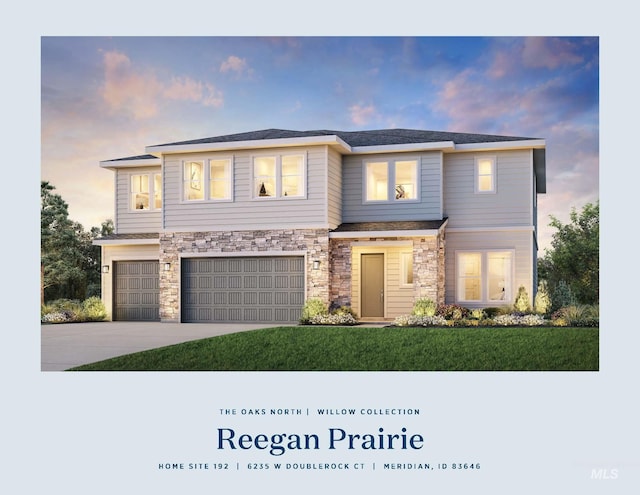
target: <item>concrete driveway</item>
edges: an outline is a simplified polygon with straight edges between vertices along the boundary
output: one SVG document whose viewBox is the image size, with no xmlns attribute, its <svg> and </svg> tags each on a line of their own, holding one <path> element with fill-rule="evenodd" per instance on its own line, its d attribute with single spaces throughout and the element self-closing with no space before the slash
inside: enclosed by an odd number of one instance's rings
<svg viewBox="0 0 640 495">
<path fill-rule="evenodd" d="M 91 363 L 118 356 L 193 340 L 233 333 L 277 326 L 273 324 L 263 325 L 253 324 L 203 324 L 191 323 L 187 324 L 148 322 L 92 322 L 88 323 L 58 324 L 41 325 L 41 371 L 62 371 L 79 365 Z"/>
</svg>

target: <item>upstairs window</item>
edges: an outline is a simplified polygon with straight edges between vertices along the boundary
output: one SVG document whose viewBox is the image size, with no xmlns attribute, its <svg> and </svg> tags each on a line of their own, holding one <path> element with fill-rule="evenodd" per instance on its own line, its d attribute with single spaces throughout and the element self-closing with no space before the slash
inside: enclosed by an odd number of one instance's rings
<svg viewBox="0 0 640 495">
<path fill-rule="evenodd" d="M 280 155 L 274 156 L 253 157 L 253 196 L 258 199 L 265 198 L 300 198 L 305 196 L 305 164 L 303 155 Z"/>
<path fill-rule="evenodd" d="M 231 159 L 224 158 L 222 159 L 213 159 L 206 161 L 202 160 L 196 161 L 185 161 L 183 164 L 183 201 L 232 201 L 233 177 L 232 163 Z"/>
<path fill-rule="evenodd" d="M 493 155 L 488 157 L 477 157 L 475 160 L 475 193 L 496 193 L 496 159 Z"/>
<path fill-rule="evenodd" d="M 143 174 L 132 174 L 130 177 L 130 210 L 146 210 L 161 209 L 162 205 L 162 177 L 160 173 L 147 173 Z"/>
<path fill-rule="evenodd" d="M 399 160 L 395 161 L 365 162 L 365 189 L 364 196 L 366 202 L 398 202 L 409 201 L 418 199 L 419 184 L 418 179 L 419 175 L 418 164 L 417 160 Z"/>
</svg>

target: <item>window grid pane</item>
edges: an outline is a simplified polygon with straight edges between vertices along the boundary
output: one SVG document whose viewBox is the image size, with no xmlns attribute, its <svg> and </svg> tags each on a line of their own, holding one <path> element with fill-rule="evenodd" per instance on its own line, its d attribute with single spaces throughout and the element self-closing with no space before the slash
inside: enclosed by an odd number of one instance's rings
<svg viewBox="0 0 640 495">
<path fill-rule="evenodd" d="M 210 160 L 210 185 L 209 198 L 219 200 L 230 199 L 231 184 L 230 177 L 230 165 L 228 160 Z"/>
<path fill-rule="evenodd" d="M 378 162 L 376 163 L 367 163 L 366 168 L 366 201 L 384 201 L 388 200 L 388 166 L 387 162 Z"/>
<path fill-rule="evenodd" d="M 254 159 L 254 189 L 256 197 L 274 197 L 276 194 L 276 161 L 275 157 L 260 157 Z"/>
<path fill-rule="evenodd" d="M 184 165 L 183 177 L 184 183 L 184 200 L 200 200 L 204 199 L 203 180 L 204 165 L 203 162 L 186 162 Z"/>
<path fill-rule="evenodd" d="M 400 161 L 395 163 L 395 200 L 408 200 L 417 198 L 417 161 Z"/>
<path fill-rule="evenodd" d="M 131 208 L 139 210 L 149 210 L 149 177 L 146 173 L 141 175 L 131 175 Z"/>
</svg>

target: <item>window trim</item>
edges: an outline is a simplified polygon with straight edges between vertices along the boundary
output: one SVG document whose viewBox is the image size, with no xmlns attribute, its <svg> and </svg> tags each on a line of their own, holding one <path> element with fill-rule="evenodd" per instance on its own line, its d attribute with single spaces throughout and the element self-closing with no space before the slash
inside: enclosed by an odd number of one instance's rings
<svg viewBox="0 0 640 495">
<path fill-rule="evenodd" d="M 458 304 L 471 304 L 494 305 L 508 304 L 512 303 L 515 297 L 514 289 L 515 279 L 516 250 L 512 248 L 493 248 L 489 249 L 481 249 L 455 250 L 455 286 L 454 290 L 455 302 Z M 505 292 L 505 298 L 502 300 L 493 300 L 489 298 L 489 277 L 487 272 L 488 266 L 488 258 L 490 253 L 509 253 L 511 258 L 509 292 Z M 480 299 L 468 300 L 459 297 L 460 291 L 460 254 L 480 254 Z"/>
<path fill-rule="evenodd" d="M 234 201 L 234 156 L 218 156 L 196 159 L 185 159 L 181 161 L 181 204 L 207 203 L 222 203 Z M 211 162 L 215 161 L 226 161 L 228 165 L 228 181 L 227 188 L 228 198 L 210 198 L 211 190 Z M 185 165 L 189 163 L 202 163 L 203 175 L 199 181 L 203 190 L 203 197 L 200 199 L 187 199 L 185 196 L 185 183 L 191 179 L 185 179 Z"/>
<path fill-rule="evenodd" d="M 474 157 L 474 194 L 497 194 L 497 157 L 494 155 L 480 155 Z M 487 190 L 480 190 L 480 161 L 491 161 L 491 188 Z"/>
<path fill-rule="evenodd" d="M 419 203 L 421 200 L 421 161 L 419 157 L 411 156 L 405 157 L 398 157 L 391 159 L 377 159 L 373 158 L 363 160 L 362 171 L 362 204 L 396 204 Z M 396 199 L 396 162 L 414 162 L 416 171 L 415 184 L 415 198 L 407 199 Z M 368 165 L 374 163 L 386 163 L 387 169 L 387 199 L 378 200 L 372 199 L 368 199 Z"/>
<path fill-rule="evenodd" d="M 252 201 L 274 201 L 283 200 L 287 201 L 307 199 L 307 154 L 303 152 L 290 152 L 288 153 L 262 154 L 256 154 L 251 156 L 251 175 L 250 182 L 251 194 L 250 196 Z M 275 158 L 275 192 L 273 196 L 260 196 L 256 190 L 255 185 L 256 178 L 255 171 L 255 160 L 262 158 Z M 301 182 L 300 189 L 302 194 L 294 196 L 283 195 L 282 191 L 283 187 L 282 157 L 297 156 L 301 158 L 301 175 L 300 173 Z"/>
<path fill-rule="evenodd" d="M 151 171 L 139 172 L 141 171 L 133 172 L 133 171 L 128 174 L 128 211 L 137 213 L 157 211 L 161 211 L 164 200 L 162 193 L 163 192 L 162 175 L 162 171 Z M 149 207 L 146 209 L 133 208 L 133 200 L 132 181 L 134 176 L 146 176 L 148 177 L 149 189 L 148 193 L 149 197 Z M 155 207 L 155 197 L 156 193 L 155 189 L 155 180 L 156 176 L 160 176 L 160 197 L 161 205 L 159 208 Z"/>
</svg>

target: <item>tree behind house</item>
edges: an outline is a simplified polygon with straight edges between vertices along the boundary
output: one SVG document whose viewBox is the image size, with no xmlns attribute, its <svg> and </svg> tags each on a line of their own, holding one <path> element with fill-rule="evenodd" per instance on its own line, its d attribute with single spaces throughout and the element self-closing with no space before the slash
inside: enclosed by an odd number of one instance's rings
<svg viewBox="0 0 640 495">
<path fill-rule="evenodd" d="M 599 300 L 599 202 L 586 204 L 579 213 L 573 208 L 570 214 L 570 223 L 564 224 L 552 215 L 550 225 L 556 229 L 551 243 L 552 247 L 539 262 L 539 278 L 548 280 L 549 288 L 556 291 L 562 280 L 566 283 L 579 303 L 586 304 L 597 304 Z M 555 307 L 557 301 L 553 301 Z"/>
</svg>

